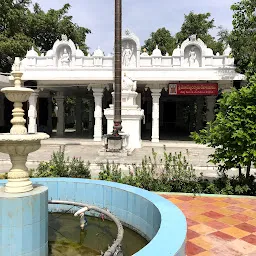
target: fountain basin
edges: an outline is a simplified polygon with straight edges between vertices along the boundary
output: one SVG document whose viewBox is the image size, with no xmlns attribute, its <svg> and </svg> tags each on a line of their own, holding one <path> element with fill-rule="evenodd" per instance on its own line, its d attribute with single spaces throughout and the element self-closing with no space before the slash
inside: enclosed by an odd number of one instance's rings
<svg viewBox="0 0 256 256">
<path fill-rule="evenodd" d="M 156 194 L 142 189 L 122 184 L 104 181 L 80 179 L 60 178 L 39 178 L 32 179 L 33 183 L 40 184 L 48 187 L 49 200 L 62 200 L 73 201 L 91 204 L 100 207 L 107 208 L 123 222 L 127 226 L 133 229 L 150 241 L 145 247 L 134 255 L 138 256 L 165 255 L 185 256 L 185 247 L 187 227 L 186 218 L 179 208 L 167 200 Z M 58 206 L 50 205 L 48 211 L 55 212 L 67 210 L 67 206 Z M 5 183 L 0 181 L 0 185 Z"/>
<path fill-rule="evenodd" d="M 4 93 L 7 99 L 12 102 L 26 102 L 29 98 L 29 97 L 33 91 L 32 89 L 23 87 L 8 87 L 1 89 L 1 92 Z"/>
<path fill-rule="evenodd" d="M 20 134 L 22 135 L 16 134 L 4 133 L 0 133 L 0 152 L 8 154 L 25 155 L 26 155 L 39 149 L 41 144 L 41 140 L 49 139 L 49 135 L 44 133 L 28 134 Z"/>
<path fill-rule="evenodd" d="M 21 135 L 2 133 L 4 134 L 0 134 L 0 152 L 4 153 L 9 154 L 12 163 L 12 167 L 8 174 L 8 181 L 5 187 L 5 192 L 14 193 L 22 193 L 30 191 L 33 189 L 32 183 L 29 178 L 29 174 L 26 165 L 28 154 L 37 150 L 41 147 L 41 140 L 49 139 L 49 135 L 44 133 L 30 134 L 21 134 Z"/>
</svg>

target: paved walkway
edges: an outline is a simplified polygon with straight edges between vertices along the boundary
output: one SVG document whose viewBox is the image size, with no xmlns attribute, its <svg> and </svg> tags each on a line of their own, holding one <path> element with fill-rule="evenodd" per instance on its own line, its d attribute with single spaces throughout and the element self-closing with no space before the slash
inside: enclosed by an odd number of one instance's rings
<svg viewBox="0 0 256 256">
<path fill-rule="evenodd" d="M 197 196 L 177 195 L 172 194 L 163 196 L 178 206 L 183 212 L 187 218 L 188 228 L 186 249 L 187 251 L 187 256 L 216 256 L 256 256 L 256 197 L 249 198 L 245 197 L 217 197 Z"/>
<path fill-rule="evenodd" d="M 152 143 L 149 141 L 143 141 L 141 149 L 134 150 L 131 156 L 122 157 L 114 156 L 106 158 L 98 153 L 103 146 L 102 142 L 95 142 L 89 139 L 78 139 L 72 138 L 68 139 L 52 138 L 42 142 L 42 147 L 36 152 L 29 154 L 27 165 L 28 168 L 36 168 L 40 161 L 48 161 L 54 151 L 58 151 L 60 148 L 64 148 L 66 156 L 73 157 L 80 157 L 85 161 L 89 161 L 93 166 L 97 177 L 97 169 L 99 172 L 99 167 L 94 167 L 99 163 L 106 162 L 105 160 L 114 161 L 123 165 L 130 164 L 140 164 L 145 155 L 150 156 L 152 152 L 152 148 L 161 155 L 158 156 L 163 158 L 164 144 L 166 147 L 167 152 L 181 152 L 193 166 L 197 169 L 199 174 L 202 171 L 206 172 L 205 174 L 210 177 L 216 175 L 213 164 L 208 163 L 208 155 L 212 153 L 213 149 L 205 147 L 204 145 L 198 145 L 191 141 L 161 141 L 158 143 Z M 9 170 L 11 166 L 8 155 L 0 153 L 0 173 Z M 128 166 L 122 166 L 122 169 L 128 169 Z"/>
<path fill-rule="evenodd" d="M 199 176 L 202 171 L 204 176 L 210 178 L 217 177 L 216 166 L 208 162 L 208 156 L 214 152 L 214 150 L 203 145 L 196 144 L 192 141 L 164 141 L 162 140 L 158 143 L 153 143 L 149 141 L 142 141 L 142 148 L 134 150 L 131 156 L 121 157 L 117 155 L 109 156 L 100 156 L 99 153 L 103 146 L 102 142 L 95 142 L 91 139 L 63 138 L 51 138 L 45 141 L 42 141 L 42 147 L 37 151 L 30 154 L 29 153 L 27 165 L 28 169 L 33 169 L 37 167 L 40 161 L 49 161 L 53 152 L 57 152 L 61 148 L 65 150 L 65 155 L 71 157 L 81 157 L 85 162 L 89 161 L 91 164 L 92 177 L 96 179 L 100 170 L 99 164 L 107 161 L 119 163 L 122 170 L 125 173 L 129 171 L 129 165 L 136 164 L 140 164 L 144 156 L 152 156 L 152 147 L 158 154 L 159 158 L 163 158 L 164 146 L 166 147 L 167 152 L 176 153 L 181 152 L 186 158 L 190 165 L 191 163 Z M 11 167 L 11 164 L 8 155 L 0 153 L 0 173 L 8 171 Z M 238 174 L 237 170 L 229 171 L 229 174 L 234 175 Z"/>
</svg>

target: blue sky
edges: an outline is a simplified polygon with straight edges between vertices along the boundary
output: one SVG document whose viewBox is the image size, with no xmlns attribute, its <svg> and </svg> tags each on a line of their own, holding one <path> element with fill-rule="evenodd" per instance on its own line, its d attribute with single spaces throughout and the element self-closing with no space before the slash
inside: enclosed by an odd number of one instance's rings
<svg viewBox="0 0 256 256">
<path fill-rule="evenodd" d="M 165 27 L 170 30 L 172 34 L 178 32 L 184 20 L 184 14 L 187 14 L 191 11 L 198 13 L 210 12 L 215 20 L 216 27 L 221 25 L 225 28 L 232 29 L 232 11 L 230 10 L 230 6 L 239 0 L 181 0 L 177 1 L 169 0 L 154 0 L 150 1 L 146 0 L 123 0 L 123 27 L 124 29 L 128 28 L 139 36 L 142 46 L 145 40 L 149 37 L 151 32 L 156 31 L 158 28 Z M 99 46 L 103 49 L 106 54 L 113 51 L 114 31 L 114 0 L 38 0 L 32 2 L 38 2 L 44 11 L 50 8 L 58 9 L 68 2 L 72 6 L 69 14 L 73 16 L 73 21 L 81 26 L 87 27 L 92 30 L 92 34 L 88 35 L 86 44 L 90 47 L 90 52 L 92 52 Z M 212 34 L 215 35 L 216 31 L 212 30 Z"/>
</svg>

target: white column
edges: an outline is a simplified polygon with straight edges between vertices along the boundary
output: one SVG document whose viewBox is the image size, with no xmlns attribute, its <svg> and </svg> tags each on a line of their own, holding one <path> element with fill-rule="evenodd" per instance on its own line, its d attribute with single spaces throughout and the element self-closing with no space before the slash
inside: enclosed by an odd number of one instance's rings
<svg viewBox="0 0 256 256">
<path fill-rule="evenodd" d="M 4 94 L 0 92 L 0 107 L 1 105 L 0 110 L 0 127 L 3 127 L 5 123 L 4 116 L 4 112 L 5 108 L 4 103 Z"/>
<path fill-rule="evenodd" d="M 206 121 L 209 122 L 214 120 L 214 116 L 215 116 L 214 112 L 214 108 L 216 101 L 216 96 L 206 96 L 207 111 L 206 112 Z"/>
<path fill-rule="evenodd" d="M 65 117 L 64 100 L 65 98 L 62 92 L 58 92 L 56 97 L 57 107 L 58 105 L 57 118 L 57 136 L 63 136 L 65 131 Z"/>
<path fill-rule="evenodd" d="M 103 89 L 101 88 L 94 88 L 93 91 L 94 98 L 95 104 L 94 119 L 95 117 L 94 132 L 94 141 L 101 141 L 102 139 L 102 105 Z"/>
<path fill-rule="evenodd" d="M 76 99 L 76 133 L 80 135 L 82 132 L 82 98 L 79 96 L 77 96 Z"/>
<path fill-rule="evenodd" d="M 152 142 L 159 142 L 159 101 L 161 94 L 161 89 L 151 89 L 152 103 L 152 138 L 151 136 Z"/>
<path fill-rule="evenodd" d="M 28 101 L 29 101 L 28 119 L 29 117 L 28 125 L 28 133 L 33 134 L 37 133 L 37 104 L 39 92 L 36 89 L 30 96 Z"/>
<path fill-rule="evenodd" d="M 136 103 L 140 109 L 141 107 L 141 93 L 138 93 L 137 96 L 136 101 Z"/>
<path fill-rule="evenodd" d="M 52 131 L 52 109 L 53 111 L 52 104 L 52 96 L 49 96 L 48 99 L 48 116 L 47 123 L 47 127 L 51 135 Z"/>
</svg>

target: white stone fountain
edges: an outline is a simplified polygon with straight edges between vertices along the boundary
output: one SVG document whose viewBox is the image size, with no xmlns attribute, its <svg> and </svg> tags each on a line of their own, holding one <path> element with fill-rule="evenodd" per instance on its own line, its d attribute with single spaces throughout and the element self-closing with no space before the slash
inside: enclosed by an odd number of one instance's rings
<svg viewBox="0 0 256 256">
<path fill-rule="evenodd" d="M 27 129 L 25 126 L 24 111 L 22 107 L 22 103 L 27 101 L 30 95 L 33 91 L 32 89 L 21 87 L 21 78 L 23 74 L 20 70 L 20 59 L 16 57 L 11 75 L 12 75 L 14 79 L 14 87 L 6 87 L 1 90 L 5 95 L 8 100 L 14 103 L 14 108 L 12 112 L 13 117 L 11 121 L 12 127 L 9 134 L 0 134 L 0 152 L 9 154 L 12 163 L 12 167 L 8 174 L 8 181 L 5 187 L 5 192 L 12 193 L 21 193 L 31 191 L 33 188 L 32 183 L 29 178 L 29 174 L 26 165 L 27 158 L 29 153 L 33 152 L 39 149 L 41 145 L 41 140 L 48 139 L 49 137 L 46 133 L 28 134 Z"/>
<path fill-rule="evenodd" d="M 12 167 L 8 174 L 8 180 L 4 187 L 0 187 L 0 206 L 1 212 L 0 224 L 2 236 L 6 239 L 0 239 L 0 255 L 15 255 L 23 256 L 27 255 L 44 256 L 48 256 L 48 188 L 40 185 L 33 185 L 29 178 L 29 174 L 26 165 L 28 154 L 39 149 L 41 145 L 40 141 L 50 137 L 45 133 L 28 134 L 25 126 L 24 111 L 22 107 L 22 103 L 27 101 L 33 90 L 21 86 L 21 81 L 22 73 L 20 69 L 20 59 L 16 57 L 11 74 L 14 79 L 14 87 L 8 87 L 1 90 L 5 95 L 7 99 L 14 103 L 14 107 L 12 113 L 13 117 L 11 121 L 12 127 L 9 133 L 4 133 L 0 134 L 0 152 L 9 154 L 12 165 Z"/>
</svg>

